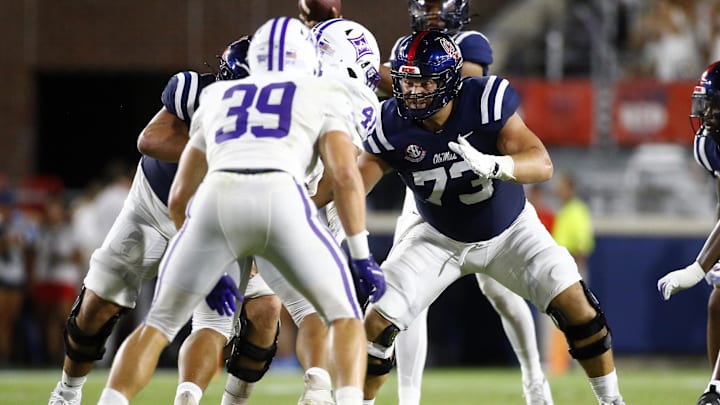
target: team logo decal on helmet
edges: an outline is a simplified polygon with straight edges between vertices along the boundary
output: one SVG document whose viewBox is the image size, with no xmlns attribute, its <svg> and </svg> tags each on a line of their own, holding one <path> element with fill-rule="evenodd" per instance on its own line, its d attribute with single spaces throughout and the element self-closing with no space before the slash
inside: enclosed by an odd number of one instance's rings
<svg viewBox="0 0 720 405">
<path fill-rule="evenodd" d="M 324 21 L 312 29 L 320 54 L 323 75 L 327 74 L 347 78 L 362 80 L 364 84 L 374 91 L 380 80 L 379 70 L 380 66 L 380 51 L 375 38 L 369 30 L 357 22 L 341 18 Z"/>
<path fill-rule="evenodd" d="M 374 52 L 370 48 L 367 40 L 362 32 L 359 37 L 353 38 L 348 38 L 348 41 L 355 47 L 356 53 L 356 60 L 359 60 L 362 56 L 371 54 Z"/>
<path fill-rule="evenodd" d="M 460 53 L 457 48 L 452 42 L 445 38 L 440 38 L 439 42 L 440 42 L 441 46 L 445 49 L 448 54 L 452 56 L 456 60 L 460 58 Z"/>
<path fill-rule="evenodd" d="M 427 151 L 420 146 L 415 144 L 411 144 L 406 147 L 404 159 L 409 161 L 415 163 L 422 161 L 427 154 Z"/>
</svg>

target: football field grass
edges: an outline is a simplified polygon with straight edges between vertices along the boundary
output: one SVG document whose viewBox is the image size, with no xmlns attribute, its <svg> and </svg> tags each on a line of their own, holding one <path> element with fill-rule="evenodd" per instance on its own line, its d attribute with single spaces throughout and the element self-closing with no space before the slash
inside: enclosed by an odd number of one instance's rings
<svg viewBox="0 0 720 405">
<path fill-rule="evenodd" d="M 434 368 L 426 370 L 422 404 L 444 405 L 479 404 L 497 405 L 512 404 L 523 405 L 518 370 L 513 368 L 491 368 L 457 369 Z M 653 367 L 628 369 L 619 371 L 621 389 L 628 405 L 663 405 L 694 404 L 707 382 L 709 370 L 705 368 L 662 368 Z M 60 375 L 60 370 L 1 370 L 0 375 L 0 405 L 17 405 L 46 404 L 51 391 Z M 275 372 L 271 370 L 255 388 L 250 403 L 261 405 L 294 405 L 302 390 L 302 374 L 294 371 Z M 556 405 L 592 405 L 596 403 L 586 379 L 580 371 L 572 371 L 567 375 L 549 378 Z M 176 383 L 176 372 L 171 370 L 161 370 L 156 373 L 151 382 L 133 401 L 133 405 L 149 405 L 172 404 Z M 83 404 L 95 404 L 107 377 L 107 369 L 97 369 L 91 375 L 84 389 Z M 219 404 L 224 382 L 224 374 L 215 378 L 203 397 L 202 404 Z M 393 373 L 376 401 L 376 405 L 386 405 L 397 404 L 395 375 Z"/>
</svg>

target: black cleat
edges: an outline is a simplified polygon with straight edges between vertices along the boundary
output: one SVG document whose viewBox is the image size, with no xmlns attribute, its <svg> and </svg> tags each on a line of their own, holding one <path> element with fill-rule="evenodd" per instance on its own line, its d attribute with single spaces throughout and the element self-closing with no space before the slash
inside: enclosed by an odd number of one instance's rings
<svg viewBox="0 0 720 405">
<path fill-rule="evenodd" d="M 717 391 L 716 385 L 710 385 L 709 390 L 701 395 L 701 396 L 698 400 L 696 405 L 720 405 L 720 395 Z"/>
</svg>

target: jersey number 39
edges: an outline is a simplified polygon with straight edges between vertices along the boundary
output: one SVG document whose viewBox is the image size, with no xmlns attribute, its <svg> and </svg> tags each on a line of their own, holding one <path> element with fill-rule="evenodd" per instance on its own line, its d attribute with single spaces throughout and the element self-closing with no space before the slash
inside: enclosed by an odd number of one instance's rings
<svg viewBox="0 0 720 405">
<path fill-rule="evenodd" d="M 258 137 L 282 138 L 288 135 L 291 122 L 291 113 L 292 103 L 296 88 L 293 82 L 271 83 L 259 89 L 255 84 L 244 83 L 233 86 L 226 90 L 223 96 L 223 100 L 231 98 L 238 92 L 242 93 L 242 99 L 239 105 L 235 105 L 229 108 L 227 113 L 227 117 L 235 117 L 235 129 L 227 131 L 223 129 L 217 130 L 215 138 L 217 144 L 228 140 L 238 138 L 249 132 Z M 252 105 L 261 114 L 277 115 L 277 123 L 275 127 L 268 127 L 261 125 L 248 126 L 249 109 Z M 275 120 L 263 120 L 272 123 Z M 280 100 L 274 103 L 270 100 Z"/>
</svg>

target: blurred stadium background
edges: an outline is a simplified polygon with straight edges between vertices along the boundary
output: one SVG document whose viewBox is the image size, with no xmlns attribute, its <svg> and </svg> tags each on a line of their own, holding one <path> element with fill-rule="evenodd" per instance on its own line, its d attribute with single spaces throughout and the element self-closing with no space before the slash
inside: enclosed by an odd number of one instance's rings
<svg viewBox="0 0 720 405">
<path fill-rule="evenodd" d="M 487 34 L 496 54 L 490 73 L 506 76 L 523 97 L 522 113 L 528 124 L 547 144 L 557 170 L 573 173 L 579 194 L 590 206 L 595 227 L 596 248 L 589 260 L 590 281 L 612 324 L 616 354 L 634 359 L 692 358 L 705 367 L 705 317 L 709 287 L 703 284 L 662 303 L 655 288 L 657 277 L 691 262 L 716 220 L 713 179 L 699 170 L 692 157 L 692 131 L 688 121 L 692 86 L 707 64 L 720 58 L 720 8 L 717 0 L 476 0 L 471 3 L 471 28 Z M 29 218 L 37 218 L 48 197 L 60 192 L 73 208 L 77 200 L 105 183 L 110 168 L 124 167 L 131 176 L 139 156 L 134 143 L 139 132 L 160 107 L 160 94 L 169 76 L 181 70 L 213 71 L 217 56 L 231 40 L 252 32 L 270 16 L 298 14 L 295 0 L 124 0 L 20 0 L 0 2 L 0 71 L 6 96 L 0 99 L 0 189 L 10 193 Z M 429 366 L 514 366 L 514 356 L 505 338 L 498 318 L 471 278 L 453 285 L 431 309 Z M 2 367 L 61 367 L 57 357 L 45 349 L 31 285 L 27 285 L 22 315 L 14 323 L 12 351 L 0 360 Z M 405 0 L 344 0 L 344 15 L 364 24 L 375 33 L 385 58 L 396 38 L 410 30 Z M 389 177 L 370 196 L 372 249 L 381 260 L 389 248 L 394 219 L 401 206 L 402 189 L 398 180 Z M 172 367 L 175 359 L 171 348 L 162 364 Z"/>
</svg>

